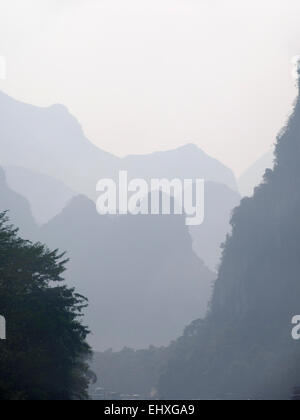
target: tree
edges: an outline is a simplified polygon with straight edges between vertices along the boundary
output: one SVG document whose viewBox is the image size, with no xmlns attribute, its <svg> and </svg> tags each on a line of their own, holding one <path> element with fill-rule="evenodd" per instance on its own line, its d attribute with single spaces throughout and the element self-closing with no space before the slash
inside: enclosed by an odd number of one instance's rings
<svg viewBox="0 0 300 420">
<path fill-rule="evenodd" d="M 0 342 L 0 400 L 60 400 L 87 399 L 88 380 L 89 374 L 87 361 L 91 351 L 85 339 L 90 331 L 81 323 L 82 311 L 87 305 L 87 300 L 65 285 L 62 277 L 67 261 L 63 254 L 59 254 L 58 250 L 52 251 L 40 243 L 34 244 L 19 237 L 18 231 L 8 224 L 8 220 L 5 213 L 0 213 L 0 313 L 5 317 L 7 325 L 7 340 Z"/>
</svg>

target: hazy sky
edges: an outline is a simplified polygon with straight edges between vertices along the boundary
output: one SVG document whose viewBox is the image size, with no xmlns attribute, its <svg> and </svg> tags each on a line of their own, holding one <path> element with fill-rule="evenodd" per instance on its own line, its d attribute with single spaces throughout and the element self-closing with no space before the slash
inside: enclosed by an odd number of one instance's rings
<svg viewBox="0 0 300 420">
<path fill-rule="evenodd" d="M 8 65 L 8 79 L 0 82 L 0 89 L 18 99 L 41 106 L 62 103 L 77 117 L 89 139 L 105 150 L 121 155 L 170 149 L 189 142 L 195 142 L 208 153 L 224 162 L 239 174 L 269 148 L 290 111 L 296 91 L 291 75 L 291 57 L 300 53 L 300 0 L 0 0 L 0 55 L 6 56 Z"/>
</svg>

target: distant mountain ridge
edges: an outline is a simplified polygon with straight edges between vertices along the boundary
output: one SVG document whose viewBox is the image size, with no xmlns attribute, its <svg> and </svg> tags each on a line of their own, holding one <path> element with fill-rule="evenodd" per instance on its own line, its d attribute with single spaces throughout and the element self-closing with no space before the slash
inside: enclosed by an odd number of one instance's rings
<svg viewBox="0 0 300 420">
<path fill-rule="evenodd" d="M 94 200 L 96 184 L 100 178 L 116 178 L 120 169 L 127 169 L 130 177 L 139 177 L 146 178 L 150 177 L 185 178 L 201 178 L 226 185 L 233 190 L 237 190 L 237 183 L 232 171 L 216 160 L 211 158 L 193 144 L 167 152 L 160 152 L 142 156 L 129 156 L 123 159 L 112 155 L 100 149 L 94 145 L 86 138 L 80 125 L 64 106 L 56 105 L 46 108 L 41 108 L 20 102 L 0 92 L 0 111 L 1 115 L 0 136 L 0 144 L 1 148 L 0 165 L 19 167 L 60 179 L 73 191 L 84 193 Z"/>
<path fill-rule="evenodd" d="M 108 174 L 111 168 L 115 167 L 119 159 L 101 150 L 95 146 L 85 137 L 81 127 L 73 116 L 62 105 L 55 105 L 48 108 L 40 108 L 19 102 L 0 92 L 0 112 L 1 116 L 0 135 L 0 144 L 1 148 L 0 165 L 20 167 L 44 174 L 61 180 L 74 191 L 83 192 L 89 195 L 94 193 L 96 182 L 101 174 Z"/>
<path fill-rule="evenodd" d="M 142 178 L 148 180 L 151 178 L 162 178 L 173 179 L 177 178 L 184 179 L 193 179 L 202 178 L 208 181 L 214 182 L 226 185 L 234 191 L 237 191 L 237 182 L 231 170 L 221 163 L 207 154 L 194 144 L 191 143 L 176 149 L 164 152 L 157 152 L 146 155 L 131 155 L 121 160 L 121 168 L 124 169 L 128 168 L 130 175 L 135 178 Z"/>
<path fill-rule="evenodd" d="M 220 245 L 230 229 L 229 220 L 231 210 L 238 204 L 237 183 L 232 171 L 194 145 L 188 144 L 175 150 L 144 155 L 128 156 L 122 159 L 105 152 L 95 146 L 86 138 L 80 125 L 64 106 L 56 105 L 46 108 L 41 108 L 17 101 L 0 92 L 0 145 L 1 149 L 0 162 L 7 172 L 7 180 L 10 188 L 23 196 L 29 201 L 32 212 L 38 224 L 46 223 L 62 212 L 71 198 L 78 194 L 84 194 L 93 200 L 96 200 L 96 184 L 101 177 L 117 179 L 120 170 L 127 170 L 129 178 L 142 178 L 148 181 L 152 178 L 166 178 L 170 180 L 175 178 L 188 179 L 204 178 L 207 183 L 206 197 L 211 205 L 207 205 L 205 222 L 203 226 L 191 230 L 197 255 L 213 270 L 218 266 L 220 255 Z"/>
</svg>

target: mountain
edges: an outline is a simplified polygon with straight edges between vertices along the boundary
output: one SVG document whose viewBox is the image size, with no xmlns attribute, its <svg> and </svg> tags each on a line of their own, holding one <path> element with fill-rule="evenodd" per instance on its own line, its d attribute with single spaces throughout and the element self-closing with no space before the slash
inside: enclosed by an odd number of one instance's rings
<svg viewBox="0 0 300 420">
<path fill-rule="evenodd" d="M 40 229 L 41 239 L 51 247 L 68 250 L 68 255 L 71 259 L 66 273 L 68 284 L 74 285 L 78 291 L 89 298 L 90 304 L 87 315 L 87 322 L 93 332 L 92 343 L 95 349 L 119 349 L 125 346 L 136 348 L 144 348 L 151 344 L 160 346 L 167 344 L 181 334 L 186 324 L 200 315 L 205 315 L 210 297 L 214 276 L 197 257 L 193 252 L 191 239 L 185 223 L 185 218 L 181 216 L 125 216 L 113 217 L 99 216 L 93 202 L 83 196 L 73 198 L 62 213 Z"/>
<path fill-rule="evenodd" d="M 1 117 L 0 132 L 0 139 L 1 151 L 0 164 L 5 167 L 9 166 L 25 168 L 61 180 L 73 191 L 84 192 L 93 196 L 96 184 L 100 176 L 111 174 L 111 168 L 117 167 L 119 159 L 101 150 L 92 144 L 84 135 L 82 129 L 75 118 L 70 114 L 66 108 L 60 105 L 55 105 L 48 108 L 41 108 L 19 102 L 0 92 L 0 113 Z"/>
<path fill-rule="evenodd" d="M 238 180 L 238 184 L 241 195 L 245 197 L 248 196 L 252 196 L 256 187 L 260 185 L 263 180 L 264 175 L 267 169 L 272 169 L 274 166 L 274 153 L 271 149 L 269 152 L 264 155 L 249 168 L 242 174 Z"/>
<path fill-rule="evenodd" d="M 9 188 L 15 191 L 26 198 L 30 204 L 33 215 L 38 224 L 41 225 L 46 223 L 56 216 L 76 194 L 60 181 L 54 178 L 19 167 L 4 167 Z"/>
<path fill-rule="evenodd" d="M 300 312 L 300 246 L 300 189 L 300 91 L 293 114 L 278 139 L 275 152 L 275 164 L 273 169 L 267 170 L 262 184 L 255 191 L 253 197 L 243 199 L 240 206 L 236 209 L 232 218 L 232 235 L 227 239 L 220 268 L 213 295 L 210 311 L 206 319 L 195 322 L 188 327 L 184 335 L 170 347 L 171 354 L 167 368 L 160 378 L 160 397 L 171 399 L 221 399 L 274 400 L 291 399 L 293 388 L 300 385 L 300 364 L 299 341 L 292 339 L 292 319 Z"/>
<path fill-rule="evenodd" d="M 0 142 L 1 150 L 0 165 L 7 167 L 20 167 L 52 177 L 60 180 L 73 191 L 85 194 L 94 200 L 96 196 L 96 185 L 100 178 L 117 178 L 119 170 L 124 169 L 129 170 L 129 177 L 147 178 L 151 177 L 184 178 L 203 178 L 207 180 L 227 185 L 231 189 L 237 190 L 237 185 L 233 172 L 216 160 L 211 158 L 193 144 L 171 151 L 155 153 L 143 156 L 131 156 L 121 159 L 103 151 L 91 143 L 85 136 L 81 127 L 75 118 L 62 105 L 55 105 L 45 109 L 19 102 L 0 92 L 0 113 L 1 117 L 0 132 Z"/>
<path fill-rule="evenodd" d="M 232 171 L 215 159 L 209 156 L 194 144 L 188 144 L 184 146 L 171 151 L 159 152 L 147 155 L 141 155 L 129 156 L 121 160 L 121 169 L 125 169 L 129 170 L 129 176 L 135 178 L 142 178 L 148 180 L 152 178 L 183 179 L 195 179 L 200 178 L 217 183 L 223 184 L 235 191 L 237 190 L 237 183 Z"/>
<path fill-rule="evenodd" d="M 220 259 L 220 245 L 230 230 L 229 223 L 230 212 L 237 204 L 237 183 L 232 171 L 216 160 L 207 155 L 195 145 L 189 144 L 174 150 L 138 156 L 129 156 L 122 159 L 105 152 L 90 143 L 76 119 L 62 105 L 55 105 L 48 108 L 41 108 L 19 102 L 0 92 L 0 110 L 1 114 L 0 135 L 1 154 L 0 165 L 4 166 L 7 173 L 7 180 L 10 188 L 22 195 L 29 201 L 34 216 L 39 225 L 46 223 L 62 211 L 71 198 L 78 193 L 86 195 L 93 200 L 97 199 L 96 184 L 100 178 L 111 178 L 117 181 L 119 170 L 128 170 L 128 178 L 142 178 L 148 181 L 152 178 L 166 178 L 170 180 L 175 178 L 186 179 L 204 178 L 207 182 L 207 200 L 213 204 L 207 206 L 206 219 L 204 225 L 200 228 L 191 229 L 196 254 L 214 271 Z"/>
<path fill-rule="evenodd" d="M 6 180 L 6 176 L 4 171 L 0 166 L 0 212 L 8 211 L 7 217 L 8 216 L 12 224 L 20 229 L 20 235 L 25 239 L 32 239 L 37 233 L 37 226 L 32 214 L 30 206 L 26 199 L 17 193 L 13 191 L 9 188 Z"/>
</svg>

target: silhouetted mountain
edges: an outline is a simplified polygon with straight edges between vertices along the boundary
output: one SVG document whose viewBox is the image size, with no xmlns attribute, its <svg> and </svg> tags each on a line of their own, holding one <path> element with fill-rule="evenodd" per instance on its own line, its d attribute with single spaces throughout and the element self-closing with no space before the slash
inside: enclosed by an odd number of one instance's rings
<svg viewBox="0 0 300 420">
<path fill-rule="evenodd" d="M 130 177 L 141 177 L 145 178 L 163 176 L 169 179 L 176 178 L 200 178 L 224 184 L 233 189 L 238 189 L 233 172 L 216 160 L 211 158 L 194 145 L 190 145 L 171 151 L 161 152 L 143 156 L 131 156 L 121 159 L 103 151 L 92 144 L 85 136 L 77 120 L 62 105 L 55 105 L 48 108 L 40 108 L 19 102 L 0 92 L 0 111 L 1 115 L 0 136 L 1 155 L 0 162 L 1 166 L 11 166 L 24 168 L 53 177 L 62 181 L 73 191 L 85 194 L 94 200 L 96 184 L 100 178 L 116 178 L 120 169 L 128 169 Z"/>
<path fill-rule="evenodd" d="M 242 174 L 238 180 L 238 184 L 241 195 L 245 197 L 248 196 L 252 196 L 256 187 L 260 185 L 263 180 L 264 175 L 267 169 L 272 169 L 274 166 L 274 154 L 273 150 L 271 150 L 264 155 L 249 168 Z"/>
<path fill-rule="evenodd" d="M 35 219 L 41 225 L 49 221 L 61 212 L 71 198 L 77 195 L 60 181 L 54 178 L 22 168 L 16 167 L 4 167 L 8 185 L 10 188 L 26 198 L 29 202 Z"/>
<path fill-rule="evenodd" d="M 208 181 L 224 184 L 236 192 L 237 188 L 237 183 L 232 171 L 215 159 L 210 157 L 194 144 L 189 144 L 174 150 L 163 152 L 158 152 L 147 155 L 141 155 L 129 156 L 121 160 L 121 169 L 129 169 L 129 175 L 134 178 L 142 178 L 148 180 L 152 178 L 183 179 L 191 179 L 202 178 Z"/>
<path fill-rule="evenodd" d="M 234 193 L 229 189 L 236 190 L 236 182 L 232 172 L 216 160 L 211 158 L 194 145 L 189 145 L 172 151 L 155 153 L 143 156 L 130 156 L 120 159 L 102 151 L 90 143 L 85 137 L 80 126 L 64 107 L 58 105 L 48 108 L 39 108 L 16 101 L 0 92 L 0 107 L 3 123 L 0 127 L 1 163 L 7 165 L 7 176 L 10 187 L 28 199 L 34 215 L 39 224 L 47 222 L 61 211 L 72 196 L 74 191 L 85 193 L 94 199 L 96 195 L 95 189 L 96 183 L 101 177 L 110 177 L 116 179 L 120 169 L 128 169 L 130 179 L 134 177 L 149 179 L 153 177 L 170 179 L 177 178 L 204 178 L 225 186 L 207 187 L 216 193 L 207 192 L 208 201 L 213 205 L 207 204 L 206 220 L 203 226 L 191 230 L 196 252 L 213 270 L 219 262 L 220 245 L 229 229 L 228 225 L 230 210 L 237 204 Z M 68 187 L 58 180 L 64 181 Z"/>
<path fill-rule="evenodd" d="M 30 206 L 27 200 L 20 195 L 10 189 L 7 184 L 6 177 L 4 170 L 0 166 L 0 212 L 8 211 L 8 215 L 11 223 L 20 229 L 20 235 L 25 239 L 32 239 L 36 234 L 37 230 L 37 226 L 35 221 L 32 215 Z"/>
<path fill-rule="evenodd" d="M 104 152 L 89 142 L 78 123 L 63 106 L 57 105 L 47 108 L 40 108 L 17 101 L 0 92 L 0 108 L 2 124 L 0 126 L 0 140 L 1 150 L 0 163 L 6 167 L 9 187 L 28 199 L 31 206 L 33 215 L 39 224 L 43 224 L 61 212 L 75 192 L 85 194 L 92 199 L 96 199 L 96 184 L 100 177 L 117 179 L 120 169 L 128 170 L 129 178 L 143 178 L 147 180 L 151 178 L 184 179 L 204 178 L 208 183 L 208 200 L 212 205 L 207 204 L 205 224 L 200 228 L 191 230 L 197 254 L 214 270 L 219 261 L 220 245 L 229 229 L 228 225 L 230 210 L 237 204 L 236 195 L 232 190 L 238 189 L 233 172 L 216 160 L 210 157 L 194 145 L 190 144 L 174 150 L 141 156 L 131 156 L 121 159 Z M 209 182 L 213 182 L 222 186 L 209 187 Z M 218 209 L 214 207 L 216 202 Z"/>
<path fill-rule="evenodd" d="M 109 174 L 112 168 L 117 166 L 119 159 L 99 149 L 88 141 L 75 118 L 62 105 L 55 105 L 48 108 L 40 108 L 27 104 L 19 102 L 0 92 L 0 111 L 1 115 L 0 136 L 1 155 L 0 162 L 2 166 L 16 166 L 28 169 L 62 180 L 71 190 L 90 194 L 94 194 L 96 184 L 102 174 Z"/>
<path fill-rule="evenodd" d="M 168 368 L 160 382 L 160 392 L 162 397 L 170 398 L 251 399 L 287 399 L 291 397 L 293 387 L 300 384 L 300 363 L 299 342 L 292 339 L 292 318 L 300 312 L 300 282 L 299 278 L 300 266 L 300 225 L 299 221 L 300 209 L 300 94 L 294 112 L 286 127 L 279 136 L 276 148 L 274 169 L 267 171 L 263 183 L 256 189 L 253 197 L 244 199 L 232 218 L 233 231 L 226 243 L 223 258 L 213 296 L 211 310 L 206 320 L 193 323 L 186 331 L 184 336 L 170 348 L 171 355 Z"/>
<path fill-rule="evenodd" d="M 87 316 L 88 324 L 93 332 L 93 344 L 96 349 L 106 349 L 110 347 L 117 349 L 127 346 L 138 348 L 146 347 L 151 344 L 158 345 L 167 344 L 181 333 L 185 325 L 195 318 L 206 313 L 214 276 L 193 253 L 191 239 L 186 226 L 184 216 L 132 216 L 108 217 L 98 216 L 94 203 L 81 195 L 73 199 L 63 212 L 42 228 L 40 238 L 50 245 L 67 251 L 71 259 L 67 274 L 68 282 L 75 285 L 77 290 L 89 298 L 90 304 Z"/>
</svg>

